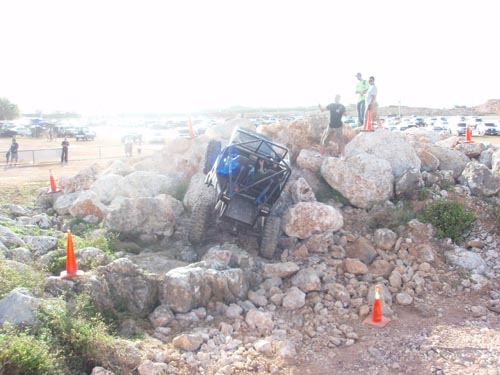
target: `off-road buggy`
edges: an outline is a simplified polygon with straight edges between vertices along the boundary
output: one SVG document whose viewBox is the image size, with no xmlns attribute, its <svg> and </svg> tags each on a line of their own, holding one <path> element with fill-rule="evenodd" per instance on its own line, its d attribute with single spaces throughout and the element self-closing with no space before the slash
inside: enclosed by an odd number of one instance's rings
<svg viewBox="0 0 500 375">
<path fill-rule="evenodd" d="M 205 200 L 201 200 L 194 205 L 189 226 L 188 239 L 195 244 L 201 243 L 205 236 L 209 223 L 214 222 L 229 224 L 232 231 L 240 233 L 242 231 L 256 235 L 260 238 L 260 255 L 266 258 L 272 258 L 279 238 L 281 227 L 281 219 L 272 214 L 273 207 L 279 198 L 291 174 L 291 170 L 288 161 L 288 149 L 273 142 L 263 135 L 236 128 L 233 132 L 228 145 L 222 149 L 220 141 L 211 140 L 207 148 L 204 171 L 207 175 L 205 181 L 206 185 L 215 188 L 217 193 L 217 198 L 215 203 Z"/>
</svg>

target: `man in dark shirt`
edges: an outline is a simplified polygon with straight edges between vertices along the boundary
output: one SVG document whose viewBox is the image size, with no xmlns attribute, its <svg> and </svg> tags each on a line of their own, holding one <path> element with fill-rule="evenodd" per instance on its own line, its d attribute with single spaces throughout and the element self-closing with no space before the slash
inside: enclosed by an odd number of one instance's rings
<svg viewBox="0 0 500 375">
<path fill-rule="evenodd" d="M 15 164 L 13 165 L 17 165 L 18 159 L 18 151 L 19 145 L 17 142 L 15 137 L 13 137 L 12 140 L 12 142 L 9 150 L 10 154 L 10 165 Z"/>
<path fill-rule="evenodd" d="M 66 137 L 64 139 L 61 144 L 62 148 L 61 159 L 61 163 L 65 162 L 66 164 L 68 161 L 68 153 L 69 143 Z"/>
<path fill-rule="evenodd" d="M 343 131 L 343 126 L 342 117 L 345 113 L 345 109 L 344 105 L 340 104 L 340 95 L 335 95 L 335 102 L 328 105 L 329 106 L 324 107 L 319 104 L 319 107 L 322 112 L 328 110 L 330 111 L 330 119 L 329 126 L 325 130 L 322 136 L 321 141 L 321 153 L 324 154 L 324 148 L 327 146 L 331 139 L 334 139 L 337 144 L 339 148 L 340 155 L 340 159 L 344 161 L 345 155 L 344 153 L 345 143 Z"/>
</svg>

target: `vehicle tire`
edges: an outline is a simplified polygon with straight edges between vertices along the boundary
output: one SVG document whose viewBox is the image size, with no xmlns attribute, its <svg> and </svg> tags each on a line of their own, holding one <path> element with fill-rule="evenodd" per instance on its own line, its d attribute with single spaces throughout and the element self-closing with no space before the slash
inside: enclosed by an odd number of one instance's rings
<svg viewBox="0 0 500 375">
<path fill-rule="evenodd" d="M 206 174 L 211 170 L 221 150 L 221 141 L 211 140 L 208 145 L 207 148 L 205 158 L 205 163 L 203 172 Z"/>
<path fill-rule="evenodd" d="M 191 216 L 188 229 L 188 240 L 193 244 L 200 244 L 204 239 L 205 235 L 213 208 L 213 205 L 209 202 L 204 201 L 200 201 L 194 205 Z"/>
<path fill-rule="evenodd" d="M 277 246 L 279 237 L 281 232 L 281 219 L 276 216 L 268 216 L 265 221 L 262 233 L 260 248 L 260 255 L 264 258 L 268 259 L 272 259 Z"/>
</svg>

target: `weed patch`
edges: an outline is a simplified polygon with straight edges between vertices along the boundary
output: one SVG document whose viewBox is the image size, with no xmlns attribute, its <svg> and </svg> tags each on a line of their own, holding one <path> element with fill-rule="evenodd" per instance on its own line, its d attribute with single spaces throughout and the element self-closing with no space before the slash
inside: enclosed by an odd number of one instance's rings
<svg viewBox="0 0 500 375">
<path fill-rule="evenodd" d="M 43 285 L 43 281 L 44 277 L 42 273 L 35 270 L 30 269 L 30 272 L 24 272 L 19 269 L 15 267 L 10 265 L 8 261 L 0 259 L 0 299 L 2 298 L 12 290 L 19 287 L 24 287 L 31 290 L 37 286 Z M 23 266 L 24 267 L 30 267 L 28 266 Z"/>
<path fill-rule="evenodd" d="M 431 203 L 423 209 L 422 217 L 423 221 L 432 224 L 436 229 L 436 236 L 439 238 L 449 238 L 456 242 L 460 240 L 465 232 L 470 229 L 475 219 L 475 217 L 473 213 L 467 211 L 462 203 L 449 200 L 439 200 Z"/>
</svg>

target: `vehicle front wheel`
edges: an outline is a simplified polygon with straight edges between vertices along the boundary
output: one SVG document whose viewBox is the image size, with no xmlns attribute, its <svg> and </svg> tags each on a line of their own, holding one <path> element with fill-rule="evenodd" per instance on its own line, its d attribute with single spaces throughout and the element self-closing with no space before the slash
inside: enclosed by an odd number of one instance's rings
<svg viewBox="0 0 500 375">
<path fill-rule="evenodd" d="M 193 244 L 200 244 L 204 240 L 206 231 L 208 227 L 209 220 L 213 209 L 213 205 L 209 202 L 204 201 L 200 201 L 194 205 L 188 229 L 188 240 Z"/>
<path fill-rule="evenodd" d="M 206 174 L 211 170 L 221 150 L 221 141 L 211 140 L 208 145 L 207 147 L 205 159 L 205 163 L 203 172 Z"/>
<path fill-rule="evenodd" d="M 281 219 L 276 216 L 268 216 L 265 221 L 262 233 L 260 248 L 260 255 L 267 259 L 272 259 L 272 258 L 277 247 L 278 242 L 281 231 Z"/>
</svg>

